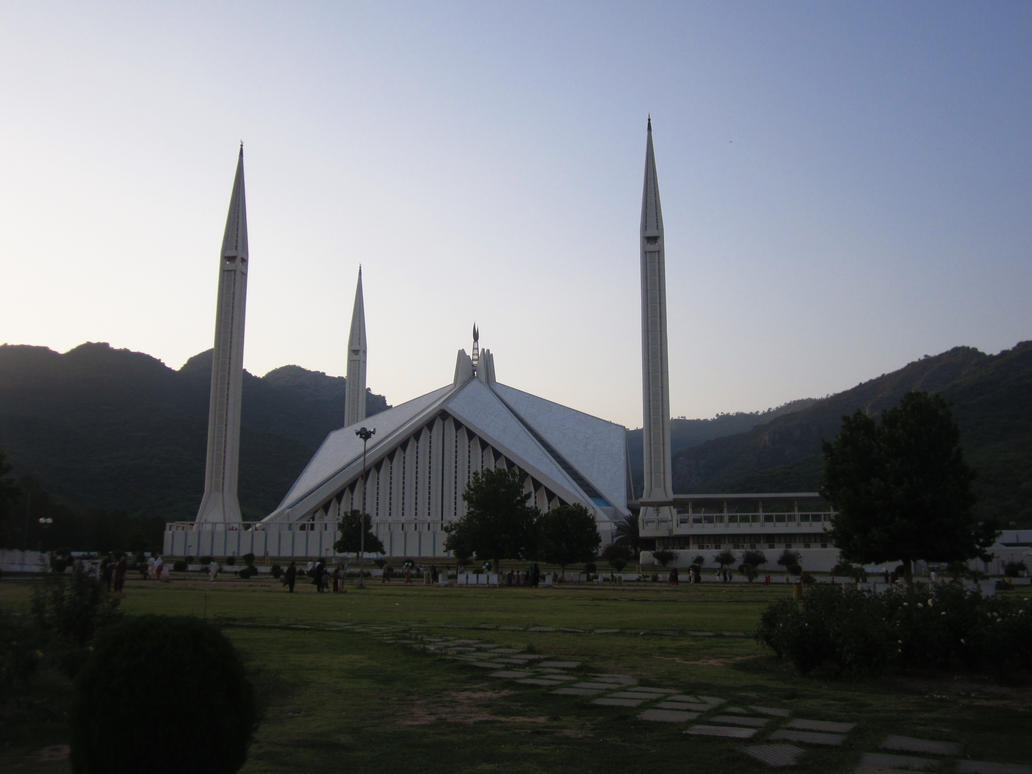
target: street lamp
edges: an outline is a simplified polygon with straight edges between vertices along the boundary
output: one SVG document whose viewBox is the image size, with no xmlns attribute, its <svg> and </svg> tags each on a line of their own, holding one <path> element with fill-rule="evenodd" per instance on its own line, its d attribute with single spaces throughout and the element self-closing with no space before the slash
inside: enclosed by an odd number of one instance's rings
<svg viewBox="0 0 1032 774">
<path fill-rule="evenodd" d="M 363 426 L 355 434 L 363 440 L 362 470 L 362 507 L 360 517 L 360 541 L 359 564 L 359 573 L 358 588 L 364 588 L 363 566 L 364 550 L 365 517 L 366 513 L 366 450 L 368 441 L 375 433 L 375 429 L 368 429 Z"/>
<path fill-rule="evenodd" d="M 36 520 L 40 526 L 40 552 L 42 552 L 45 541 L 44 540 L 44 533 L 47 528 L 53 525 L 54 521 L 52 517 L 40 517 Z"/>
</svg>

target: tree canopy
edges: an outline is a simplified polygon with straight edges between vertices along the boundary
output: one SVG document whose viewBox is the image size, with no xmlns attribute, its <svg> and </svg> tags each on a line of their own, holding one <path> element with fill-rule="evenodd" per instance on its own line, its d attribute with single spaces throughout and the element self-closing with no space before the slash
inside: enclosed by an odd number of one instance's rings
<svg viewBox="0 0 1032 774">
<path fill-rule="evenodd" d="M 588 562 L 594 558 L 601 542 L 593 515 L 582 505 L 578 503 L 570 505 L 561 505 L 541 515 L 538 520 L 539 544 L 539 552 L 545 561 L 559 565 L 564 570 L 566 565 L 578 562 Z"/>
<path fill-rule="evenodd" d="M 466 515 L 446 526 L 445 549 L 453 552 L 457 558 L 475 556 L 481 560 L 491 560 L 496 571 L 502 558 L 519 559 L 532 558 L 536 548 L 536 529 L 537 509 L 529 505 L 531 493 L 524 488 L 525 474 L 515 468 L 498 469 L 474 473 L 463 495 L 467 508 Z"/>
<path fill-rule="evenodd" d="M 974 498 L 971 491 L 973 473 L 963 459 L 957 427 L 943 398 L 923 392 L 908 392 L 897 406 L 883 412 L 879 422 L 860 411 L 843 418 L 841 430 L 833 442 L 823 444 L 824 474 L 821 493 L 838 510 L 830 534 L 845 560 L 859 562 L 901 561 L 907 582 L 912 583 L 912 564 L 917 559 L 946 562 L 970 559 L 983 554 L 996 535 L 995 525 L 974 520 L 972 513 Z"/>
<path fill-rule="evenodd" d="M 358 510 L 353 509 L 343 514 L 338 527 L 341 536 L 334 545 L 335 551 L 339 553 L 359 553 L 362 547 L 362 526 L 365 530 L 364 547 L 366 553 L 386 553 L 381 540 L 371 531 L 371 518 L 368 513 L 364 515 Z"/>
</svg>

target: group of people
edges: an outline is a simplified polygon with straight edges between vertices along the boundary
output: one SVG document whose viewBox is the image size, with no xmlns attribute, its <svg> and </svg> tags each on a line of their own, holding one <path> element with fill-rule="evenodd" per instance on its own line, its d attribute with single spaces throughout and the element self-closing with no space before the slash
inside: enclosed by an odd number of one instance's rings
<svg viewBox="0 0 1032 774">
<path fill-rule="evenodd" d="M 537 587 L 540 582 L 540 570 L 538 564 L 534 563 L 526 572 L 519 570 L 514 571 L 510 569 L 505 577 L 506 586 L 524 586 Z"/>
<path fill-rule="evenodd" d="M 122 553 L 116 561 L 109 553 L 102 558 L 99 566 L 100 578 L 108 591 L 122 592 L 128 567 L 128 562 L 127 557 Z"/>
</svg>

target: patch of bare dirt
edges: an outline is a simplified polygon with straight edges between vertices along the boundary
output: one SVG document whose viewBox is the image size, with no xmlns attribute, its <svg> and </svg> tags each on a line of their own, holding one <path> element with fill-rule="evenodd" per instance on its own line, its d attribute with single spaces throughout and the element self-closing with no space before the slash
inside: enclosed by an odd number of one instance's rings
<svg viewBox="0 0 1032 774">
<path fill-rule="evenodd" d="M 682 659 L 677 657 L 670 657 L 654 656 L 658 659 L 672 661 L 679 664 L 685 665 L 714 666 L 718 667 L 727 665 L 732 663 L 750 660 L 757 658 L 757 656 L 750 655 L 744 656 L 721 658 L 705 658 L 691 661 Z"/>
<path fill-rule="evenodd" d="M 530 723 L 545 723 L 549 720 L 544 716 L 517 716 L 496 714 L 492 705 L 499 699 L 509 695 L 511 691 L 497 690 L 499 691 L 467 691 L 455 692 L 436 698 L 432 701 L 422 700 L 411 705 L 407 716 L 399 719 L 399 725 L 417 726 L 448 722 L 470 725 L 487 721 Z"/>
</svg>

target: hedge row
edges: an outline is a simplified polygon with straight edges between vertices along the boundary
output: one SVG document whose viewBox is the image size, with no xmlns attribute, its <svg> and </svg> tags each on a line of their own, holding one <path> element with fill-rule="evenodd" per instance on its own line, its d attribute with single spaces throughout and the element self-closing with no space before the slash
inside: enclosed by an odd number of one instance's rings
<svg viewBox="0 0 1032 774">
<path fill-rule="evenodd" d="M 965 671 L 992 672 L 1001 677 L 1017 671 L 1032 671 L 1032 600 L 1011 592 L 988 598 L 955 584 L 890 591 L 879 594 L 840 585 L 819 584 L 807 590 L 799 600 L 785 600 L 771 605 L 763 614 L 755 638 L 772 649 L 780 659 L 788 660 L 803 674 L 818 668 L 849 676 L 872 676 L 887 672 Z"/>
</svg>

